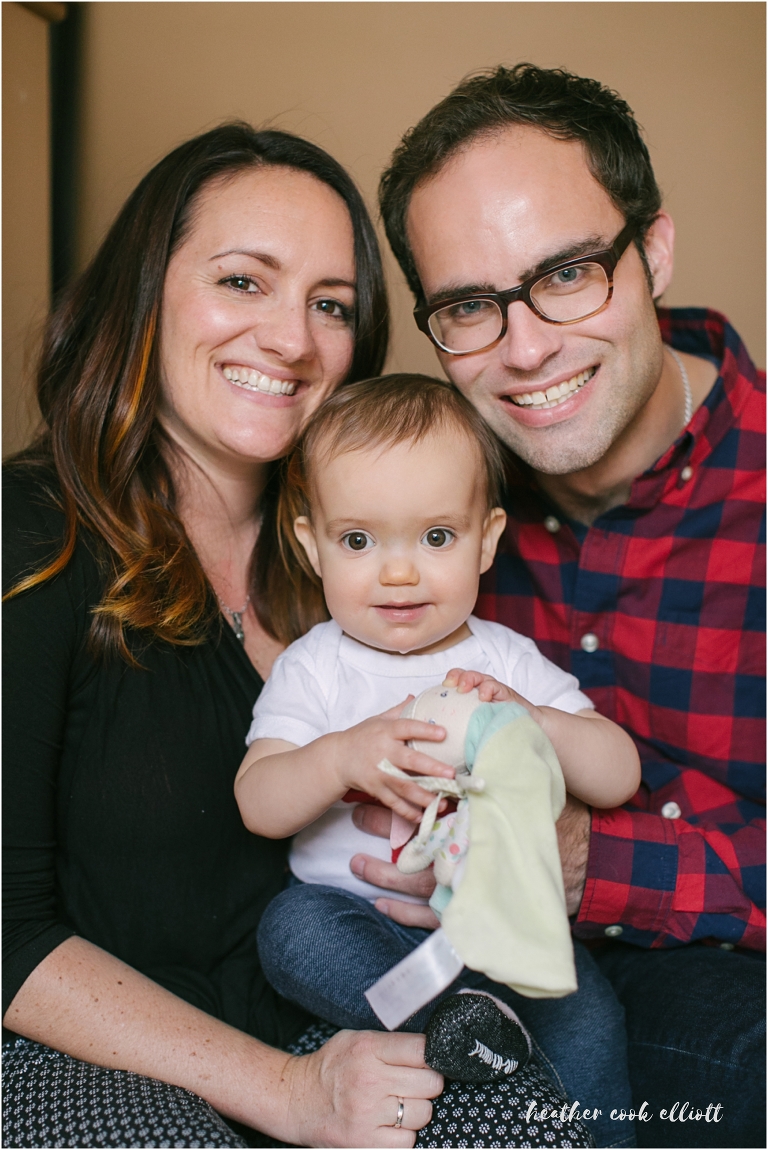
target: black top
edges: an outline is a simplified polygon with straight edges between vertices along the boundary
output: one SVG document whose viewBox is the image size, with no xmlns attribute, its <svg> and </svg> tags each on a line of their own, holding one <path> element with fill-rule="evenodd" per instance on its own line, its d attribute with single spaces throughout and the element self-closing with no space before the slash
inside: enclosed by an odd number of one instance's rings
<svg viewBox="0 0 768 1150">
<path fill-rule="evenodd" d="M 71 561 L 61 575 L 5 604 L 4 611 L 4 926 L 3 1013 L 31 971 L 50 951 L 75 932 L 106 950 L 194 1005 L 272 1044 L 284 1044 L 306 1026 L 307 1016 L 280 998 L 266 983 L 258 962 L 254 933 L 263 910 L 284 882 L 287 844 L 253 836 L 243 826 L 232 791 L 254 705 L 263 683 L 228 625 L 216 621 L 203 645 L 185 648 L 154 641 L 141 649 L 142 669 L 134 669 L 117 657 L 95 660 L 85 645 L 93 608 L 102 598 L 104 580 L 91 550 L 81 538 Z M 4 484 L 4 590 L 61 550 L 64 517 L 45 494 L 41 472 L 18 464 L 6 469 Z"/>
</svg>

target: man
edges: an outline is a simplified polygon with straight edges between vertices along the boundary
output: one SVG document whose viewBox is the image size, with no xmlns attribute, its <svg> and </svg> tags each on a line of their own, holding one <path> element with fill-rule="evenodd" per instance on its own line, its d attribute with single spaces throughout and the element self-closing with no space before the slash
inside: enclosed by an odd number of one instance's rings
<svg viewBox="0 0 768 1150">
<path fill-rule="evenodd" d="M 764 1146 L 761 1030 L 764 932 L 762 785 L 763 605 L 761 582 L 763 376 L 756 371 L 735 332 L 714 312 L 655 309 L 672 276 L 674 225 L 662 206 L 647 152 L 628 105 L 594 81 L 521 64 L 465 81 L 406 135 L 382 181 L 381 206 L 388 237 L 417 300 L 416 321 L 435 344 L 442 367 L 514 453 L 507 503 L 509 525 L 496 565 L 483 584 L 478 612 L 531 636 L 555 662 L 576 674 L 600 711 L 633 733 L 643 760 L 643 783 L 633 803 L 618 811 L 592 811 L 571 799 L 558 828 L 568 903 L 578 937 L 603 940 L 598 959 L 626 1010 L 635 1102 L 649 1104 L 637 1131 L 640 1146 Z M 420 911 L 388 903 L 388 912 L 409 922 Z"/>
</svg>

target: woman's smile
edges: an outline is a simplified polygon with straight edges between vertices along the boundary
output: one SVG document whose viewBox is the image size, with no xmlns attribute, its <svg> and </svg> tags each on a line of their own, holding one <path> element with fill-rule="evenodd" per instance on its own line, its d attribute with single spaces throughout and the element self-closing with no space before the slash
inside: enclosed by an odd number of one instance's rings
<svg viewBox="0 0 768 1150">
<path fill-rule="evenodd" d="M 222 367 L 222 373 L 226 379 L 242 389 L 263 394 L 280 395 L 293 395 L 300 381 L 296 379 L 283 379 L 275 378 L 254 368 L 250 368 L 243 365 L 228 365 Z"/>
</svg>

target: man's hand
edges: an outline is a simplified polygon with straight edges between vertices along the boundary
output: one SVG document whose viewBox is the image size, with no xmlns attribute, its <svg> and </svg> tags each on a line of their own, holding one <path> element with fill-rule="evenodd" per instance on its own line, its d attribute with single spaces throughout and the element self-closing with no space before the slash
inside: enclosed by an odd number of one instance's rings
<svg viewBox="0 0 768 1150">
<path fill-rule="evenodd" d="M 568 793 L 566 797 L 566 805 L 556 824 L 565 891 L 567 912 L 569 916 L 576 914 L 579 909 L 583 895 L 586 878 L 591 829 L 591 812 L 589 807 Z"/>
<path fill-rule="evenodd" d="M 591 813 L 589 807 L 571 795 L 567 795 L 566 805 L 556 825 L 565 888 L 567 912 L 569 916 L 577 913 L 582 899 L 586 877 L 591 828 Z M 363 880 L 390 890 L 428 898 L 434 889 L 435 883 L 432 868 L 410 876 L 402 874 L 395 865 L 363 854 L 353 856 L 350 865 L 353 873 Z M 438 920 L 429 907 L 393 899 L 377 899 L 376 908 L 403 925 L 432 929 L 437 928 Z M 388 838 L 391 822 L 391 812 L 381 807 L 358 805 L 353 812 L 353 820 L 358 828 L 377 837 Z"/>
<path fill-rule="evenodd" d="M 382 888 L 429 899 L 436 885 L 432 868 L 408 876 L 399 871 L 395 864 L 362 854 L 353 857 L 350 863 L 351 871 L 360 879 Z M 432 910 L 426 905 L 407 902 L 395 897 L 391 899 L 379 898 L 375 904 L 377 910 L 403 925 L 433 930 L 440 924 Z M 391 823 L 391 812 L 385 808 L 361 804 L 355 807 L 352 819 L 358 828 L 377 837 L 389 838 Z"/>
</svg>

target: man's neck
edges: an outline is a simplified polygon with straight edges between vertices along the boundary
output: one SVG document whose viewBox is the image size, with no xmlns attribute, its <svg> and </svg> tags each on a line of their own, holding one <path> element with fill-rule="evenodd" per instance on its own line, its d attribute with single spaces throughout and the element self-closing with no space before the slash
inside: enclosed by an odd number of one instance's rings
<svg viewBox="0 0 768 1150">
<path fill-rule="evenodd" d="M 685 404 L 685 390 L 680 370 L 669 350 L 665 348 L 662 371 L 656 388 L 648 401 L 604 456 L 590 467 L 578 472 L 562 475 L 535 474 L 540 487 L 567 516 L 589 526 L 602 514 L 628 501 L 633 481 L 651 467 L 667 450 L 680 434 L 683 428 Z M 694 412 L 699 407 L 715 382 L 718 371 L 710 361 L 679 352 L 689 378 Z"/>
</svg>

